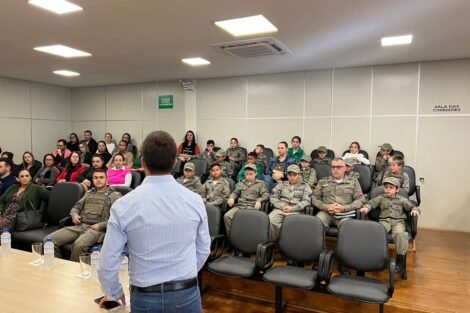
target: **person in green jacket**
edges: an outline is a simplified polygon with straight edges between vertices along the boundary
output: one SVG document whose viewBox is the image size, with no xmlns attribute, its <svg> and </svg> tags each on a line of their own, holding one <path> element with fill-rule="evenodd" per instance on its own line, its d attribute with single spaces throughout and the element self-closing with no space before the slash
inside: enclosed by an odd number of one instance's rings
<svg viewBox="0 0 470 313">
<path fill-rule="evenodd" d="M 42 199 L 46 201 L 49 199 L 49 191 L 43 187 L 32 183 L 32 178 L 28 170 L 21 170 L 18 175 L 19 183 L 12 186 L 0 197 L 0 228 L 7 227 L 10 229 L 14 229 L 17 212 L 23 211 L 27 208 L 38 208 Z"/>
<path fill-rule="evenodd" d="M 263 174 L 261 166 L 256 162 L 257 160 L 257 156 L 256 152 L 249 152 L 247 156 L 247 161 L 243 166 L 239 173 L 237 179 L 239 183 L 245 179 L 245 168 L 247 164 L 254 164 L 256 167 L 256 179 L 258 179 L 262 180 L 263 178 Z"/>
<path fill-rule="evenodd" d="M 300 146 L 301 142 L 301 138 L 298 136 L 293 136 L 291 140 L 291 148 L 288 149 L 288 157 L 294 159 L 296 164 L 299 164 L 304 153 L 304 152 Z"/>
</svg>

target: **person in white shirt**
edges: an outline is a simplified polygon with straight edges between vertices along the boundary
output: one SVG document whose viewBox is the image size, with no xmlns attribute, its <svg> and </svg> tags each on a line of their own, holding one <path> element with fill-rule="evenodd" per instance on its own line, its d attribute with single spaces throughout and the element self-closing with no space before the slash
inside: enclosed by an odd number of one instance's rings
<svg viewBox="0 0 470 313">
<path fill-rule="evenodd" d="M 360 149 L 360 144 L 356 141 L 355 141 L 350 144 L 349 151 L 342 156 L 343 160 L 349 159 L 353 160 L 355 164 L 361 164 L 370 165 L 370 161 L 361 153 L 359 153 Z"/>
</svg>

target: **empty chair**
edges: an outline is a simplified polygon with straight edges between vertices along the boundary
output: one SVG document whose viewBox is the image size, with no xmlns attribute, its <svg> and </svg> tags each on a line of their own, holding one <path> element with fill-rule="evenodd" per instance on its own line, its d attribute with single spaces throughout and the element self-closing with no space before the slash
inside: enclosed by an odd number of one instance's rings
<svg viewBox="0 0 470 313">
<path fill-rule="evenodd" d="M 305 215 L 288 215 L 284 220 L 280 233 L 280 238 L 278 244 L 281 254 L 291 261 L 306 263 L 313 263 L 317 264 L 317 269 L 301 267 L 291 265 L 279 266 L 271 268 L 262 276 L 263 280 L 276 285 L 275 312 L 278 313 L 282 312 L 283 307 L 282 302 L 282 287 L 305 289 L 308 290 L 314 289 L 323 279 L 322 274 L 325 266 L 332 264 L 332 252 L 324 250 L 325 240 L 324 228 L 322 222 L 316 217 Z M 325 265 L 324 261 L 327 256 L 330 258 L 329 263 Z"/>
<path fill-rule="evenodd" d="M 370 166 L 361 164 L 355 164 L 353 170 L 354 171 L 360 174 L 359 182 L 361 186 L 362 191 L 364 194 L 368 194 L 371 191 L 373 182 L 373 172 Z"/>
<path fill-rule="evenodd" d="M 331 294 L 352 300 L 370 303 L 380 304 L 380 312 L 383 312 L 383 304 L 387 302 L 393 296 L 394 288 L 395 263 L 389 260 L 387 233 L 385 229 L 381 224 L 370 221 L 348 220 L 341 225 L 338 236 L 336 252 L 337 260 L 342 264 L 348 268 L 356 270 L 360 273 L 373 272 L 378 272 L 389 269 L 389 277 L 388 284 L 380 280 L 360 275 L 356 276 L 347 274 L 340 274 L 326 280 L 328 281 L 327 289 Z"/>
<path fill-rule="evenodd" d="M 141 183 L 142 179 L 142 174 L 138 171 L 131 171 L 132 179 L 130 187 L 133 189 L 137 188 Z"/>
<path fill-rule="evenodd" d="M 228 238 L 233 250 L 232 255 L 218 258 L 209 263 L 208 267 L 209 271 L 226 276 L 243 277 L 248 278 L 265 271 L 272 265 L 274 254 L 274 244 L 269 241 L 269 228 L 270 224 L 268 216 L 263 212 L 256 210 L 244 209 L 246 210 L 239 210 L 234 216 Z M 255 255 L 255 259 L 250 258 L 251 255 Z"/>
<path fill-rule="evenodd" d="M 203 182 L 202 179 L 206 174 L 208 170 L 209 165 L 207 161 L 208 160 L 200 159 L 192 159 L 190 162 L 195 164 L 196 169 L 195 172 L 195 176 L 198 176 L 201 180 L 201 182 Z"/>
<path fill-rule="evenodd" d="M 332 161 L 335 157 L 335 154 L 333 150 L 329 149 L 327 149 L 327 157 L 329 157 Z M 318 149 L 314 149 L 310 154 L 310 156 L 312 159 L 313 160 L 318 157 Z"/>
<path fill-rule="evenodd" d="M 316 170 L 317 176 L 317 180 L 331 176 L 331 165 L 327 164 L 323 164 L 315 163 L 317 164 L 313 164 L 313 168 Z"/>
</svg>

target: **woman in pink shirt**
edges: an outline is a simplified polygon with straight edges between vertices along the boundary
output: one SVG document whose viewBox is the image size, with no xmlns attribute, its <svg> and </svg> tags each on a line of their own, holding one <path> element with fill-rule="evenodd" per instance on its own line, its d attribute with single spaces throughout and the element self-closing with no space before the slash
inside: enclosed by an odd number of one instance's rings
<svg viewBox="0 0 470 313">
<path fill-rule="evenodd" d="M 132 175 L 130 169 L 124 166 L 124 157 L 121 153 L 117 153 L 113 156 L 112 161 L 113 167 L 108 168 L 107 172 L 108 178 L 108 186 L 125 186 L 130 187 L 132 179 Z"/>
</svg>

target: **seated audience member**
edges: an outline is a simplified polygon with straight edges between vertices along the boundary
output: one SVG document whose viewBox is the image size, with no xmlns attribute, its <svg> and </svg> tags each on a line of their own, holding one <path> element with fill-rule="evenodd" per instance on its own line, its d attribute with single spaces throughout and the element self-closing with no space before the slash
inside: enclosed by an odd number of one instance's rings
<svg viewBox="0 0 470 313">
<path fill-rule="evenodd" d="M 67 143 L 64 139 L 59 139 L 57 142 L 57 149 L 54 151 L 52 153 L 54 157 L 54 161 L 56 166 L 60 169 L 64 168 L 65 164 L 66 165 L 67 161 L 71 154 L 71 151 L 66 147 Z"/>
<path fill-rule="evenodd" d="M 130 134 L 128 133 L 124 133 L 122 136 L 121 140 L 127 142 L 127 151 L 132 153 L 133 155 L 138 153 L 136 146 L 132 143 L 132 139 Z M 117 152 L 119 152 L 115 150 L 120 148 L 118 147 L 116 147 L 114 151 Z"/>
<path fill-rule="evenodd" d="M 43 165 L 33 178 L 33 182 L 44 187 L 51 186 L 54 184 L 56 178 L 60 175 L 60 171 L 54 164 L 54 159 L 52 154 L 49 153 L 44 156 L 43 161 Z"/>
<path fill-rule="evenodd" d="M 15 176 L 17 176 L 21 170 L 25 169 L 29 171 L 32 178 L 33 177 L 34 177 L 39 170 L 41 169 L 42 165 L 43 164 L 39 161 L 35 160 L 34 156 L 31 152 L 27 151 L 23 153 L 23 162 L 19 164 L 15 170 L 16 174 Z"/>
<path fill-rule="evenodd" d="M 388 143 L 385 143 L 381 145 L 380 149 L 380 153 L 378 157 L 376 158 L 374 172 L 374 182 L 378 185 L 380 185 L 383 177 L 384 172 L 388 164 L 388 161 L 391 156 L 390 153 L 391 153 L 393 149 L 392 145 Z"/>
<path fill-rule="evenodd" d="M 12 163 L 11 159 L 3 157 L 1 158 L 0 159 L 0 196 L 2 196 L 8 188 L 17 183 L 17 179 L 16 178 L 12 173 L 11 171 L 12 167 Z"/>
<path fill-rule="evenodd" d="M 12 231 L 15 225 L 17 213 L 33 207 L 38 208 L 41 200 L 48 200 L 50 192 L 43 187 L 32 183 L 32 179 L 28 170 L 23 169 L 19 173 L 19 183 L 11 186 L 6 191 L 0 198 L 0 228 L 7 227 Z"/>
<path fill-rule="evenodd" d="M 402 273 L 405 267 L 406 258 L 405 258 L 408 248 L 408 235 L 405 226 L 405 221 L 407 217 L 405 212 L 410 212 L 411 215 L 420 216 L 420 209 L 416 207 L 406 198 L 399 195 L 398 194 L 400 183 L 398 179 L 394 177 L 388 177 L 384 179 L 384 194 L 380 195 L 375 198 L 368 201 L 361 210 L 363 212 L 367 214 L 370 210 L 378 208 L 380 209 L 379 223 L 383 225 L 389 233 L 391 231 L 396 248 L 397 257 L 396 260 L 396 267 L 395 271 L 398 273 Z"/>
<path fill-rule="evenodd" d="M 353 179 L 359 180 L 360 176 L 361 175 L 357 172 L 353 171 L 354 167 L 355 164 L 353 159 L 352 158 L 346 159 L 343 158 L 346 167 L 345 176 L 345 177 Z"/>
<path fill-rule="evenodd" d="M 141 174 L 144 174 L 144 170 L 142 166 L 142 157 L 140 151 L 141 150 L 138 150 L 137 155 L 134 157 L 132 170 L 141 172 Z"/>
<path fill-rule="evenodd" d="M 224 201 L 228 199 L 230 192 L 230 188 L 229 184 L 222 176 L 222 169 L 218 163 L 213 163 L 210 167 L 211 175 L 208 180 L 203 184 L 204 192 L 202 196 L 203 200 L 206 205 L 210 205 L 215 206 L 221 208 Z"/>
<path fill-rule="evenodd" d="M 214 146 L 215 144 L 213 140 L 208 140 L 206 144 L 206 149 L 198 156 L 202 159 L 208 160 L 207 161 L 209 165 L 210 165 L 216 161 L 216 157 L 215 156 L 216 152 L 214 150 Z"/>
<path fill-rule="evenodd" d="M 363 154 L 359 152 L 360 150 L 360 144 L 355 141 L 351 143 L 349 148 L 349 152 L 345 153 L 342 158 L 345 160 L 348 159 L 352 159 L 354 162 L 354 164 L 361 164 L 361 163 L 369 166 L 370 162 Z"/>
<path fill-rule="evenodd" d="M 189 130 L 188 130 L 185 136 L 184 141 L 184 142 L 179 145 L 177 150 L 178 156 L 179 159 L 185 162 L 189 161 L 193 158 L 195 158 L 199 156 L 200 155 L 200 151 L 199 147 L 195 141 L 195 136 L 193 131 Z"/>
<path fill-rule="evenodd" d="M 312 197 L 312 204 L 320 210 L 316 215 L 323 223 L 327 230 L 333 224 L 339 227 L 341 223 L 348 219 L 352 218 L 356 216 L 356 210 L 361 208 L 365 200 L 359 182 L 356 180 L 345 177 L 346 167 L 343 158 L 336 158 L 332 160 L 331 167 L 332 176 L 319 180 Z"/>
<path fill-rule="evenodd" d="M 92 161 L 92 154 L 89 150 L 88 145 L 83 141 L 81 141 L 79 145 L 80 161 L 80 163 L 85 164 L 91 165 Z"/>
<path fill-rule="evenodd" d="M 90 130 L 86 130 L 85 132 L 84 130 L 84 140 L 88 146 L 91 153 L 95 153 L 95 150 L 96 152 L 98 148 L 98 144 L 96 141 L 92 136 L 92 132 Z"/>
<path fill-rule="evenodd" d="M 301 142 L 301 138 L 299 136 L 295 136 L 291 139 L 291 144 L 293 146 L 288 149 L 288 157 L 294 159 L 296 164 L 299 164 L 304 153 L 304 152 L 300 146 Z"/>
<path fill-rule="evenodd" d="M 383 178 L 383 182 L 386 178 L 391 177 L 397 178 L 400 184 L 399 187 L 403 189 L 408 193 L 410 188 L 409 183 L 409 178 L 408 174 L 403 171 L 403 168 L 405 164 L 403 156 L 397 155 L 395 156 L 390 157 L 388 162 L 389 166 L 387 170 L 384 173 Z"/>
<path fill-rule="evenodd" d="M 269 185 L 269 190 L 272 190 L 279 180 L 285 181 L 287 178 L 287 173 L 286 171 L 288 166 L 295 163 L 294 159 L 288 157 L 287 153 L 288 149 L 288 144 L 284 140 L 278 144 L 277 150 L 278 148 L 278 156 L 274 157 L 269 161 L 267 166 L 265 170 L 265 174 L 264 179 Z M 280 167 L 283 169 L 281 174 L 279 178 L 278 173 L 274 173 L 274 167 Z M 277 174 L 274 177 L 273 174 Z"/>
<path fill-rule="evenodd" d="M 93 184 L 95 188 L 87 192 L 73 207 L 70 213 L 74 226 L 70 226 L 62 228 L 48 235 L 44 240 L 48 237 L 52 238 L 55 248 L 55 256 L 59 258 L 62 256 L 60 247 L 68 243 L 73 243 L 70 260 L 78 262 L 80 254 L 88 252 L 89 248 L 95 244 L 103 241 L 107 224 L 110 214 L 110 208 L 115 201 L 122 196 L 120 193 L 112 189 L 107 187 L 107 178 L 105 169 L 97 169 L 93 174 Z"/>
<path fill-rule="evenodd" d="M 123 186 L 130 187 L 132 181 L 132 177 L 131 170 L 124 165 L 124 156 L 120 153 L 116 153 L 112 159 L 113 166 L 108 168 L 107 173 L 109 186 Z"/>
<path fill-rule="evenodd" d="M 317 174 L 315 169 L 311 167 L 311 157 L 308 155 L 304 153 L 304 154 L 301 158 L 300 164 L 301 178 L 302 181 L 307 183 L 310 187 L 310 188 L 314 189 L 317 183 Z"/>
<path fill-rule="evenodd" d="M 301 182 L 301 177 L 299 165 L 292 164 L 287 167 L 288 181 L 284 181 L 277 185 L 273 190 L 270 199 L 270 201 L 274 208 L 272 212 L 269 214 L 270 224 L 270 233 L 272 241 L 277 241 L 279 237 L 281 227 L 285 216 L 292 214 L 298 214 L 306 208 L 310 203 L 310 198 L 312 191 L 306 182 Z"/>
<path fill-rule="evenodd" d="M 82 184 L 86 191 L 94 187 L 93 184 L 93 173 L 94 173 L 96 169 L 102 169 L 106 171 L 107 171 L 107 168 L 104 163 L 104 159 L 102 155 L 96 154 L 92 156 L 92 166 L 87 168 L 82 174 L 78 175 L 77 180 L 78 183 Z"/>
<path fill-rule="evenodd" d="M 113 156 L 119 153 L 124 157 L 124 164 L 127 168 L 131 169 L 133 167 L 133 163 L 134 157 L 132 153 L 127 150 L 128 143 L 126 141 L 122 140 L 121 140 L 118 145 L 118 152 L 114 153 Z M 110 160 L 107 164 L 108 168 L 112 166 L 112 161 Z"/>
<path fill-rule="evenodd" d="M 71 133 L 69 136 L 70 141 L 68 142 L 67 143 L 67 149 L 71 151 L 71 152 L 75 151 L 79 151 L 79 142 L 80 142 L 77 134 L 75 133 Z"/>
<path fill-rule="evenodd" d="M 260 210 L 262 201 L 269 201 L 269 193 L 266 185 L 264 181 L 256 179 L 257 168 L 254 163 L 247 163 L 244 167 L 245 177 L 231 194 L 227 202 L 228 206 L 232 207 L 224 216 L 224 221 L 227 234 L 229 234 L 230 229 L 233 217 L 238 210 L 252 208 Z"/>
<path fill-rule="evenodd" d="M 263 164 L 264 168 L 267 168 L 268 158 L 264 152 L 265 152 L 265 146 L 261 144 L 257 144 L 254 151 L 257 155 L 257 159 L 256 162 L 260 164 Z"/>
<path fill-rule="evenodd" d="M 109 162 L 112 157 L 112 156 L 107 149 L 106 143 L 103 141 L 99 141 L 97 147 L 96 154 L 99 154 L 103 156 L 106 165 Z"/>
<path fill-rule="evenodd" d="M 245 178 L 245 167 L 249 164 L 251 164 L 255 166 L 256 170 L 256 179 L 263 179 L 263 175 L 261 167 L 256 161 L 257 160 L 257 156 L 255 152 L 249 152 L 247 157 L 247 161 L 241 169 L 238 175 L 238 177 L 237 181 L 240 182 L 244 180 Z"/>
<path fill-rule="evenodd" d="M 324 146 L 319 146 L 317 150 L 317 154 L 318 156 L 313 160 L 313 164 L 331 164 L 331 157 L 330 159 L 327 155 L 328 149 Z"/>
<path fill-rule="evenodd" d="M 108 152 L 115 152 L 116 146 L 114 142 L 113 143 L 113 138 L 111 133 L 105 133 L 104 138 L 104 140 L 106 144 Z M 94 151 L 93 153 L 95 153 Z"/>
<path fill-rule="evenodd" d="M 195 163 L 188 162 L 184 164 L 183 175 L 177 179 L 177 182 L 185 187 L 190 190 L 202 196 L 204 193 L 204 189 L 203 185 L 202 185 L 199 177 L 195 176 L 195 172 L 196 168 L 194 164 Z"/>
<path fill-rule="evenodd" d="M 230 141 L 230 146 L 231 147 L 226 150 L 226 156 L 227 154 L 229 160 L 233 165 L 233 166 L 236 172 L 240 169 L 242 163 L 246 160 L 245 153 L 239 146 L 239 143 L 237 138 L 233 137 Z"/>
<path fill-rule="evenodd" d="M 234 175 L 232 165 L 231 163 L 226 161 L 226 154 L 224 150 L 223 149 L 219 149 L 216 153 L 216 163 L 219 164 L 220 167 L 222 172 L 222 176 L 229 178 L 230 178 Z"/>
<path fill-rule="evenodd" d="M 68 182 L 75 182 L 77 181 L 77 177 L 85 171 L 88 167 L 80 163 L 80 157 L 79 153 L 75 151 L 71 153 L 70 157 L 67 162 L 65 167 L 61 174 L 56 178 L 55 183 Z"/>
</svg>

